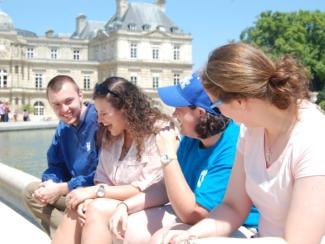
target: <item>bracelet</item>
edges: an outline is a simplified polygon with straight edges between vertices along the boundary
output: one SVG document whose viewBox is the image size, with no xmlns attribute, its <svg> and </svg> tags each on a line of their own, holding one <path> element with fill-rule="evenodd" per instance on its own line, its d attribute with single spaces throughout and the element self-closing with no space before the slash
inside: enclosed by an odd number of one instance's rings
<svg viewBox="0 0 325 244">
<path fill-rule="evenodd" d="M 129 208 L 127 204 L 123 201 L 122 201 L 118 203 L 116 207 L 116 208 L 121 205 L 124 205 L 126 207 L 127 213 L 129 210 Z"/>
<path fill-rule="evenodd" d="M 191 233 L 187 239 L 186 241 L 185 239 L 185 244 L 195 244 L 196 242 L 194 241 L 198 239 L 198 237 L 196 235 L 192 234 Z"/>
</svg>

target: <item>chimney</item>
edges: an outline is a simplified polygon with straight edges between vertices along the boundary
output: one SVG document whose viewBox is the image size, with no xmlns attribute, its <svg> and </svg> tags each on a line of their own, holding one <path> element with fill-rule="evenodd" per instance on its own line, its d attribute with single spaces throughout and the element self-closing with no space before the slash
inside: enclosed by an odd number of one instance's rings
<svg viewBox="0 0 325 244">
<path fill-rule="evenodd" d="M 161 10 L 161 11 L 165 12 L 165 10 L 166 0 L 157 0 L 156 4 Z"/>
<path fill-rule="evenodd" d="M 128 8 L 128 0 L 116 0 L 116 14 L 118 18 L 122 18 L 127 10 Z"/>
<path fill-rule="evenodd" d="M 87 19 L 85 15 L 84 14 L 80 14 L 80 15 L 76 17 L 76 33 L 79 34 L 80 34 L 86 25 Z"/>
<path fill-rule="evenodd" d="M 50 38 L 54 36 L 54 31 L 52 29 L 48 29 L 45 33 L 46 37 L 49 38 Z"/>
</svg>

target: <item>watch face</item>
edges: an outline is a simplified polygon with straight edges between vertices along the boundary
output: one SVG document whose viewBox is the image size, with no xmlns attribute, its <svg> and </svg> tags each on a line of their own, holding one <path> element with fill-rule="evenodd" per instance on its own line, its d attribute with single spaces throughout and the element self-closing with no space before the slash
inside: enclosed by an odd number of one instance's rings
<svg viewBox="0 0 325 244">
<path fill-rule="evenodd" d="M 169 158 L 167 154 L 163 154 L 165 155 L 162 155 L 162 161 L 164 161 L 165 162 L 169 160 Z"/>
<path fill-rule="evenodd" d="M 99 197 L 104 197 L 105 195 L 105 189 L 104 185 L 100 185 L 96 193 L 96 196 Z"/>
</svg>

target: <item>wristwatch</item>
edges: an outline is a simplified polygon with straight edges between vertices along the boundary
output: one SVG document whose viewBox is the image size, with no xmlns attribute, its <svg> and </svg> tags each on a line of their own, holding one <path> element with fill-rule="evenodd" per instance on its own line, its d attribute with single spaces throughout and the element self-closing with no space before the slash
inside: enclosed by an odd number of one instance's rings
<svg viewBox="0 0 325 244">
<path fill-rule="evenodd" d="M 96 192 L 96 197 L 101 198 L 105 197 L 106 193 L 105 185 L 101 184 L 100 184 Z"/>
<path fill-rule="evenodd" d="M 176 160 L 177 158 L 178 157 L 174 156 L 173 157 L 169 155 L 166 153 L 164 154 L 162 154 L 160 158 L 161 164 L 163 166 L 165 166 L 169 164 L 172 160 Z"/>
</svg>

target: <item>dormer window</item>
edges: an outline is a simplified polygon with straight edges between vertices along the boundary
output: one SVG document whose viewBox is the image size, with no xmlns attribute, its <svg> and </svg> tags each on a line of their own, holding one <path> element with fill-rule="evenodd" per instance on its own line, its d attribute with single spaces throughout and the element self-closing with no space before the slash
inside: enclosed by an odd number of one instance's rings
<svg viewBox="0 0 325 244">
<path fill-rule="evenodd" d="M 170 28 L 170 32 L 175 33 L 179 31 L 178 27 L 173 26 L 173 27 Z"/>
<path fill-rule="evenodd" d="M 166 31 L 166 30 L 165 26 L 163 26 L 159 25 L 158 27 L 157 25 L 157 30 L 164 32 Z"/>
<path fill-rule="evenodd" d="M 150 25 L 148 24 L 144 24 L 142 27 L 143 31 L 149 31 L 150 29 Z"/>
<path fill-rule="evenodd" d="M 128 30 L 133 31 L 137 30 L 136 29 L 136 25 L 137 24 L 132 23 L 128 24 Z"/>
</svg>

